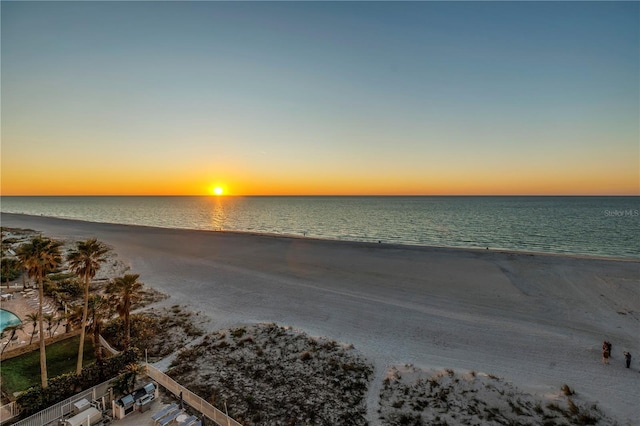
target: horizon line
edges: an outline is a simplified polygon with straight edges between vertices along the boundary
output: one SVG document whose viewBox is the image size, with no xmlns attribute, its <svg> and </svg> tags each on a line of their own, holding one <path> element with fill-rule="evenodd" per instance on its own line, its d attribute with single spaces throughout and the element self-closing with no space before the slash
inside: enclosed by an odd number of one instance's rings
<svg viewBox="0 0 640 426">
<path fill-rule="evenodd" d="M 512 194 L 224 194 L 220 195 L 206 194 L 20 194 L 6 195 L 0 194 L 0 197 L 198 197 L 221 198 L 258 197 L 639 197 L 640 193 L 634 194 L 528 194 L 521 194 L 516 193 Z"/>
</svg>

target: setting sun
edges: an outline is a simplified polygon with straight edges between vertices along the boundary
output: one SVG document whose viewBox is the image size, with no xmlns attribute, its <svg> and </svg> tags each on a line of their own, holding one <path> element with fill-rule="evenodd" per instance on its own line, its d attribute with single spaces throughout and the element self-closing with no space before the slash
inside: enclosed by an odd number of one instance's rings
<svg viewBox="0 0 640 426">
<path fill-rule="evenodd" d="M 215 195 L 222 195 L 224 192 L 223 188 L 218 186 L 217 186 L 212 189 L 212 193 Z"/>
</svg>

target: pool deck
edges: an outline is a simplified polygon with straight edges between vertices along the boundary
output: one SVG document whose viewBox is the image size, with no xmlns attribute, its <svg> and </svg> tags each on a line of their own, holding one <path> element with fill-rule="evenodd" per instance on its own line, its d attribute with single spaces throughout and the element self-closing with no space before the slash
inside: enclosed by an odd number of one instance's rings
<svg viewBox="0 0 640 426">
<path fill-rule="evenodd" d="M 0 309 L 8 311 L 14 314 L 21 320 L 24 325 L 23 330 L 18 331 L 15 339 L 10 343 L 7 336 L 3 337 L 0 343 L 0 349 L 9 344 L 7 351 L 22 345 L 28 344 L 30 339 L 30 334 L 33 330 L 31 324 L 27 319 L 28 314 L 37 312 L 38 308 L 38 297 L 37 290 L 32 288 L 31 289 L 23 290 L 21 285 L 10 284 L 10 287 L 4 286 L 1 287 L 1 295 L 12 294 L 11 298 L 6 297 L 0 300 Z M 45 303 L 43 307 L 44 313 L 51 312 L 55 312 L 55 304 L 50 298 L 45 298 Z M 53 335 L 64 333 L 64 325 L 61 325 Z"/>
<path fill-rule="evenodd" d="M 0 293 L 6 297 L 0 298 L 0 309 L 8 311 L 14 314 L 21 320 L 24 325 L 24 329 L 19 331 L 16 338 L 10 343 L 7 335 L 0 341 L 0 350 L 9 345 L 5 352 L 9 352 L 29 343 L 32 327 L 31 322 L 27 319 L 27 315 L 31 313 L 37 312 L 38 303 L 38 296 L 37 289 L 30 288 L 24 291 L 21 283 L 13 282 L 8 286 L 4 285 L 0 287 Z M 120 426 L 153 426 L 159 424 L 152 419 L 153 415 L 159 412 L 166 406 L 170 404 L 162 401 L 170 399 L 165 396 L 153 401 L 149 410 L 145 412 L 141 412 L 135 411 L 124 418 L 119 420 L 113 419 L 112 424 Z M 50 308 L 56 305 L 50 299 L 46 299 L 44 307 Z M 61 324 L 56 335 L 64 333 L 64 324 Z M 2 413 L 1 418 L 7 418 L 7 413 Z M 181 425 L 175 421 L 171 424 Z M 35 336 L 33 341 L 37 341 L 37 336 Z M 161 396 L 165 391 L 161 390 Z"/>
</svg>

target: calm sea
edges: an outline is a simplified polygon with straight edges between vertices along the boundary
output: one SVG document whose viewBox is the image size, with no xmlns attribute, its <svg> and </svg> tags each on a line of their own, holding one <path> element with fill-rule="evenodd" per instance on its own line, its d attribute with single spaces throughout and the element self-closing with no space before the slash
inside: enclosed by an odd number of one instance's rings
<svg viewBox="0 0 640 426">
<path fill-rule="evenodd" d="M 640 224 L 640 197 L 206 197 L 5 197 L 0 198 L 2 212 L 49 216 L 99 222 L 141 225 L 174 228 L 239 231 L 302 236 L 329 239 L 457 247 L 472 247 L 633 258 L 639 258 Z"/>
</svg>

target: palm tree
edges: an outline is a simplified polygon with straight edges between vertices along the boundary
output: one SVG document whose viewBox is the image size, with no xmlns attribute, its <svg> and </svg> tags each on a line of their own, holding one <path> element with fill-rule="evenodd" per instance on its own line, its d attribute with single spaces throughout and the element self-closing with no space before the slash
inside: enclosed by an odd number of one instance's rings
<svg viewBox="0 0 640 426">
<path fill-rule="evenodd" d="M 1 280 L 5 281 L 8 285 L 9 281 L 14 279 L 18 277 L 20 273 L 20 263 L 18 259 L 11 257 L 5 257 L 4 250 L 2 253 L 2 258 L 0 262 L 1 268 Z"/>
<path fill-rule="evenodd" d="M 33 339 L 34 334 L 35 336 L 36 327 L 38 323 L 38 314 L 35 312 L 26 315 L 26 319 L 31 322 L 32 326 L 32 330 L 30 339 L 29 344 L 31 344 Z"/>
<path fill-rule="evenodd" d="M 74 305 L 75 306 L 70 307 L 69 311 L 67 315 L 67 325 L 69 326 L 69 330 L 75 329 L 81 325 L 82 318 L 83 314 L 83 310 L 82 306 L 78 306 Z"/>
<path fill-rule="evenodd" d="M 71 270 L 84 280 L 84 303 L 82 320 L 81 325 L 81 331 L 76 372 L 77 376 L 81 373 L 82 367 L 84 346 L 88 313 L 89 293 L 89 285 L 90 281 L 96 274 L 101 264 L 106 261 L 105 255 L 109 250 L 105 245 L 94 238 L 78 242 L 75 250 L 69 253 L 67 259 Z"/>
<path fill-rule="evenodd" d="M 4 353 L 5 349 L 9 346 L 10 343 L 14 338 L 18 330 L 22 330 L 23 328 L 23 324 L 16 324 L 5 327 L 2 333 L 4 336 L 4 333 L 9 332 L 10 334 L 9 340 L 0 353 L 0 355 Z"/>
<path fill-rule="evenodd" d="M 126 394 L 130 393 L 133 389 L 135 384 L 137 375 L 142 372 L 141 366 L 136 363 L 132 363 L 125 366 L 123 374 L 116 378 L 112 383 L 114 390 L 117 394 Z"/>
<path fill-rule="evenodd" d="M 107 285 L 106 292 L 111 295 L 111 300 L 115 303 L 117 313 L 124 321 L 124 330 L 125 334 L 124 341 L 124 350 L 128 350 L 130 343 L 130 313 L 132 304 L 136 303 L 141 298 L 140 291 L 143 287 L 144 283 L 137 281 L 140 274 L 126 274 L 122 277 L 119 277 Z"/>
<path fill-rule="evenodd" d="M 18 257 L 25 268 L 29 277 L 34 278 L 38 284 L 39 296 L 38 316 L 39 320 L 40 362 L 42 387 L 46 389 L 48 382 L 46 364 L 46 351 L 42 308 L 44 301 L 44 280 L 47 274 L 59 266 L 61 262 L 60 247 L 62 243 L 38 236 L 33 238 L 31 241 L 20 246 L 17 252 Z"/>
<path fill-rule="evenodd" d="M 68 316 L 68 314 L 66 313 L 59 314 L 61 313 L 59 313 L 56 319 L 55 323 L 55 327 L 52 332 L 55 334 L 57 330 L 62 323 L 63 321 L 67 320 Z"/>
<path fill-rule="evenodd" d="M 102 330 L 102 324 L 105 318 L 109 317 L 110 306 L 107 299 L 99 295 L 91 295 L 89 302 L 89 315 L 90 319 L 89 328 L 93 333 L 94 351 L 97 363 L 100 364 L 102 361 L 102 349 L 100 341 L 100 334 Z"/>
<path fill-rule="evenodd" d="M 52 314 L 44 314 L 43 318 L 47 323 L 47 330 L 49 337 L 52 337 L 52 330 L 55 319 L 55 316 Z"/>
</svg>

